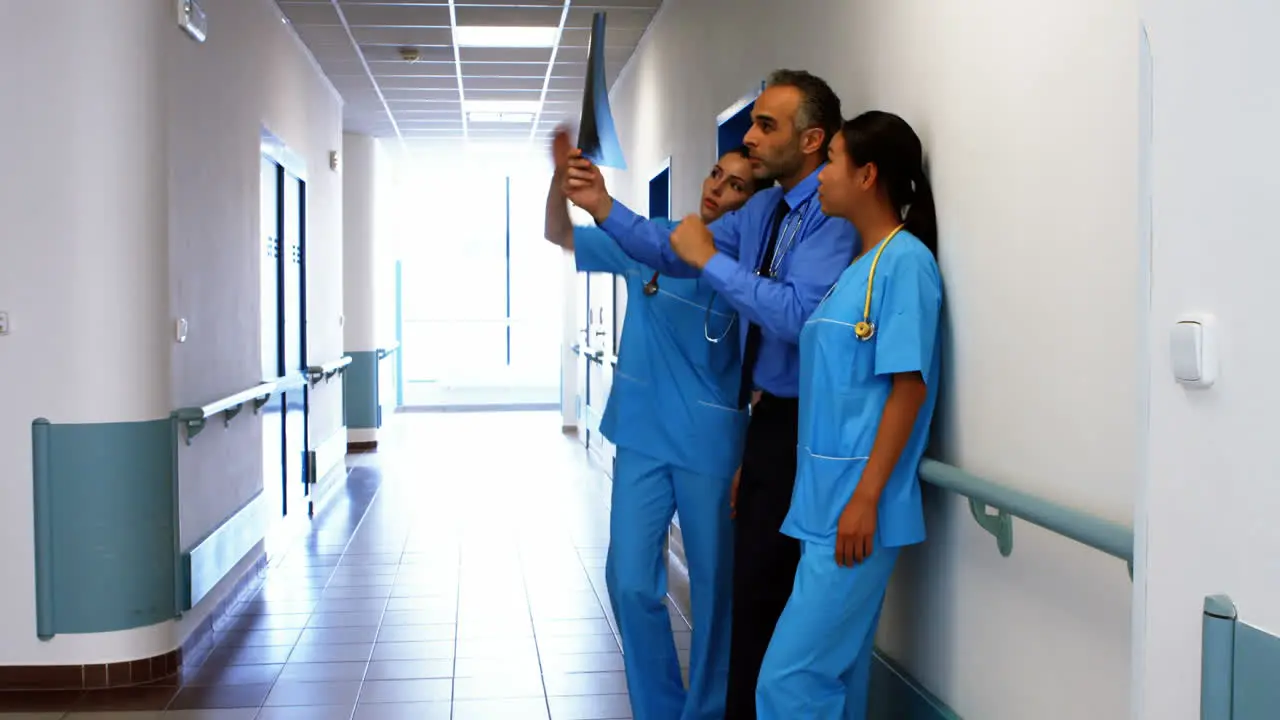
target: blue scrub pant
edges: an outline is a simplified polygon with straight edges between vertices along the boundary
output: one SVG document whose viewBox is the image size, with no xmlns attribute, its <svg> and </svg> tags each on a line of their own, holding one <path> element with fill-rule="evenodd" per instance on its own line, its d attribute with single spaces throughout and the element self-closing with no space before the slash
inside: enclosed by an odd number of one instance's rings
<svg viewBox="0 0 1280 720">
<path fill-rule="evenodd" d="M 612 607 L 620 629 L 627 681 L 634 720 L 722 720 L 724 713 L 729 658 L 733 537 L 729 503 L 732 477 L 710 477 L 619 447 L 612 492 L 611 535 L 606 568 L 606 580 Z M 693 631 L 691 644 L 689 689 L 686 693 L 665 598 L 667 593 L 666 533 L 677 509 L 690 577 Z"/>
<path fill-rule="evenodd" d="M 872 651 L 884 595 L 898 555 L 898 548 L 883 548 L 876 543 L 869 558 L 849 569 L 836 564 L 834 547 L 806 542 L 790 599 L 776 627 L 759 676 L 756 695 L 758 720 L 866 720 Z"/>
</svg>

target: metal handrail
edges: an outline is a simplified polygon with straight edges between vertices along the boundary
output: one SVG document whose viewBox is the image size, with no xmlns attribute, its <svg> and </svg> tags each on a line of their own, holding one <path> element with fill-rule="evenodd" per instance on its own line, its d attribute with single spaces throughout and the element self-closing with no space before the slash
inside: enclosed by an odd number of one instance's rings
<svg viewBox="0 0 1280 720">
<path fill-rule="evenodd" d="M 1008 557 L 1013 548 L 1012 518 L 1017 517 L 1126 562 L 1132 575 L 1134 536 L 1132 528 L 1001 485 L 970 474 L 960 469 L 935 460 L 924 459 L 918 471 L 922 481 L 968 498 L 972 514 L 977 522 L 995 537 L 1001 554 Z M 987 512 L 988 506 L 996 511 L 993 515 Z"/>
<path fill-rule="evenodd" d="M 194 437 L 203 430 L 208 420 L 219 414 L 223 415 L 224 424 L 229 426 L 233 418 L 248 404 L 252 404 L 253 411 L 256 415 L 262 406 L 266 404 L 273 394 L 305 387 L 306 379 L 301 373 L 264 381 L 254 386 L 219 399 L 205 405 L 179 408 L 172 413 L 172 417 L 186 428 L 185 443 L 190 445 Z"/>
<path fill-rule="evenodd" d="M 321 380 L 327 380 L 335 375 L 344 371 L 346 367 L 350 366 L 353 360 L 352 356 L 345 355 L 339 359 L 318 365 L 309 366 L 306 370 L 307 377 L 313 385 Z"/>
</svg>

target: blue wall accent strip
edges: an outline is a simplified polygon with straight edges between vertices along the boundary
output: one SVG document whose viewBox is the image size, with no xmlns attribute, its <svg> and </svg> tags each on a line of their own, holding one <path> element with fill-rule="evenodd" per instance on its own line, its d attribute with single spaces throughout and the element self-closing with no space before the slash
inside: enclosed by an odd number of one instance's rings
<svg viewBox="0 0 1280 720">
<path fill-rule="evenodd" d="M 32 424 L 34 474 L 37 634 L 44 639 L 63 633 L 92 633 L 124 630 L 152 625 L 175 617 L 176 556 L 174 435 L 173 422 L 168 418 L 154 421 L 92 424 L 54 424 L 41 418 Z"/>
<path fill-rule="evenodd" d="M 395 360 L 396 366 L 396 407 L 404 406 L 404 386 L 403 319 L 403 274 L 402 262 L 397 260 L 395 264 L 395 336 L 398 348 L 400 348 Z"/>
<path fill-rule="evenodd" d="M 379 427 L 379 413 L 378 352 L 372 351 L 346 352 L 353 360 L 344 373 L 344 398 L 347 426 L 354 429 L 375 429 Z"/>
<path fill-rule="evenodd" d="M 962 720 L 962 718 L 934 696 L 888 657 L 876 650 L 873 656 L 869 696 L 868 720 Z"/>
<path fill-rule="evenodd" d="M 1235 638 L 1236 610 L 1230 600 L 1223 596 L 1213 596 L 1205 599 L 1202 624 L 1201 715 L 1202 720 L 1232 720 L 1232 709 L 1233 663 Z"/>
<path fill-rule="evenodd" d="M 1235 635 L 1233 672 L 1234 678 L 1231 707 L 1233 720 L 1274 720 L 1280 707 L 1280 685 L 1276 682 L 1280 674 L 1280 638 L 1243 622 L 1237 622 Z"/>
</svg>

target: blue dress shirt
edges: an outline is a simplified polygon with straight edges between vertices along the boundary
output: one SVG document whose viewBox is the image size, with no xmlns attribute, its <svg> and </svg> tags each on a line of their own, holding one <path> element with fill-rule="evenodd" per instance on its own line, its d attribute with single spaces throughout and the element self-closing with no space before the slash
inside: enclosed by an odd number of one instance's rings
<svg viewBox="0 0 1280 720">
<path fill-rule="evenodd" d="M 752 381 L 755 387 L 780 397 L 797 398 L 799 390 L 799 335 L 807 319 L 852 260 L 860 244 L 856 231 L 848 221 L 823 215 L 816 194 L 820 167 L 787 192 L 778 186 L 758 192 L 740 210 L 725 215 L 710 225 L 718 253 L 704 267 L 701 278 L 740 313 L 739 332 L 740 353 L 745 350 L 748 322 L 758 325 L 762 333 Z M 683 262 L 670 246 L 671 226 L 665 222 L 649 222 L 615 200 L 610 215 L 599 225 L 633 259 L 672 277 L 698 277 L 698 270 Z M 773 262 L 762 263 L 777 206 L 784 198 L 791 209 L 783 220 Z M 761 277 L 756 271 L 763 265 L 776 267 L 775 278 Z"/>
</svg>

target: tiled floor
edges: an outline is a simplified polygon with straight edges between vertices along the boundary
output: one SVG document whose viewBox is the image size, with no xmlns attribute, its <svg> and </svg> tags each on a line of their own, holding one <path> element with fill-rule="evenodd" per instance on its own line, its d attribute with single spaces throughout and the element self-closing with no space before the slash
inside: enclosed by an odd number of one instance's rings
<svg viewBox="0 0 1280 720">
<path fill-rule="evenodd" d="M 398 414 L 382 452 L 350 458 L 355 468 L 342 495 L 328 504 L 305 537 L 299 536 L 274 559 L 259 593 L 237 607 L 219 630 L 219 644 L 202 664 L 168 686 L 73 694 L 0 694 L 0 711 L 23 709 L 27 714 L 0 714 L 0 719 L 131 718 L 149 720 L 606 720 L 631 717 L 616 634 L 604 589 L 603 570 L 608 525 L 601 478 L 584 460 L 582 448 L 560 433 L 558 413 Z M 688 648 L 688 624 L 672 609 L 679 648 Z"/>
</svg>

